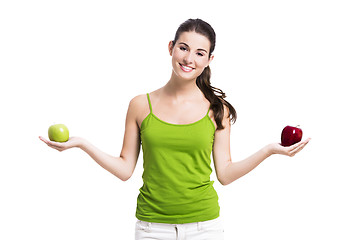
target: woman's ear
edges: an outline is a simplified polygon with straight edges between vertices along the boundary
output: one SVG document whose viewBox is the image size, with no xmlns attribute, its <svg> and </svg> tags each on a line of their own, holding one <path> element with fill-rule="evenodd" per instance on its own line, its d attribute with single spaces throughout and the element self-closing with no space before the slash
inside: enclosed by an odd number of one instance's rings
<svg viewBox="0 0 360 240">
<path fill-rule="evenodd" d="M 170 56 L 172 56 L 173 46 L 174 48 L 174 42 L 172 41 L 170 41 L 168 47 L 168 51 L 169 49 Z"/>
<path fill-rule="evenodd" d="M 212 61 L 214 57 L 214 55 L 211 55 L 209 59 L 207 67 L 208 66 L 209 66 Z"/>
</svg>

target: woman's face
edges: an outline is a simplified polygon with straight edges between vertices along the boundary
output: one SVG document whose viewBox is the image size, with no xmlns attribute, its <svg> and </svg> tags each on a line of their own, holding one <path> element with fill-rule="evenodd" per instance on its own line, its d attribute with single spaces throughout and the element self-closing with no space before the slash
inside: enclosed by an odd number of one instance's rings
<svg viewBox="0 0 360 240">
<path fill-rule="evenodd" d="M 214 57 L 212 56 L 209 57 L 210 43 L 209 39 L 202 35 L 192 31 L 193 32 L 184 32 L 180 35 L 174 46 L 172 40 L 169 44 L 169 52 L 172 57 L 172 61 L 173 71 L 179 78 L 190 80 L 194 80 L 203 72 L 204 68 L 208 66 Z"/>
</svg>

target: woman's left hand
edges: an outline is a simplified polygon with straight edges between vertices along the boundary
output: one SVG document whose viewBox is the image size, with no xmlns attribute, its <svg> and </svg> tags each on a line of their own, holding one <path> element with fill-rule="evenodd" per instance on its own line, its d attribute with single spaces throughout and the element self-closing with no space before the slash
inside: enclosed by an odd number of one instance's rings
<svg viewBox="0 0 360 240">
<path fill-rule="evenodd" d="M 39 136 L 39 139 L 48 145 L 48 146 L 61 152 L 62 151 L 75 147 L 80 147 L 83 141 L 84 141 L 82 138 L 78 137 L 70 137 L 68 141 L 64 142 L 59 142 L 51 141 L 41 136 Z"/>
<path fill-rule="evenodd" d="M 285 147 L 278 143 L 273 143 L 268 145 L 269 150 L 271 154 L 279 154 L 288 156 L 292 157 L 303 149 L 308 143 L 311 139 L 312 138 L 309 138 L 305 140 L 287 147 Z"/>
</svg>

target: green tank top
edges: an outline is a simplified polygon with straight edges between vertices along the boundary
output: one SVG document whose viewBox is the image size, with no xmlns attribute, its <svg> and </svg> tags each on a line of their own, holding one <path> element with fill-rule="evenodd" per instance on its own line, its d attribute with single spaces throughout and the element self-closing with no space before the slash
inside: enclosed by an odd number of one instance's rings
<svg viewBox="0 0 360 240">
<path fill-rule="evenodd" d="M 205 221 L 214 219 L 219 216 L 219 211 L 218 196 L 213 186 L 214 181 L 210 181 L 210 175 L 212 172 L 210 155 L 211 155 L 215 131 L 215 127 L 212 121 L 208 115 L 209 112 L 200 120 L 190 124 L 173 124 L 165 122 L 156 117 L 153 113 L 149 94 L 147 94 L 150 109 L 150 113 L 142 122 L 140 131 L 142 144 L 143 156 L 143 185 L 138 196 L 137 203 L 136 217 L 140 220 L 150 222 L 178 224 Z"/>
</svg>

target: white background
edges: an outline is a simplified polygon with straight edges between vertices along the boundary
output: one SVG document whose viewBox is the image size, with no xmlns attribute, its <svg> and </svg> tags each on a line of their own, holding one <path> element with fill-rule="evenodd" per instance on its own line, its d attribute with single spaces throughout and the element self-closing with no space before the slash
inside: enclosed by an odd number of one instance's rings
<svg viewBox="0 0 360 240">
<path fill-rule="evenodd" d="M 286 0 L 218 1 L 82 1 L 78 0 L 48 1 L 12 1 L 0 2 L 0 102 L 1 106 L 0 169 L 0 239 L 107 239 L 133 239 L 135 222 L 136 197 L 142 184 L 142 154 L 132 179 L 124 183 L 104 170 L 82 151 L 73 149 L 61 153 L 49 148 L 38 139 L 38 135 L 47 136 L 47 128 L 54 123 L 64 123 L 69 127 L 71 135 L 83 136 L 107 153 L 118 156 L 122 146 L 125 117 L 129 101 L 134 96 L 155 90 L 167 83 L 171 72 L 171 60 L 166 45 L 172 39 L 179 24 L 189 18 L 202 18 L 213 26 L 217 34 L 217 44 L 211 66 L 213 74 L 212 83 L 226 92 L 228 99 L 238 111 L 238 120 L 232 128 L 232 161 L 239 161 L 269 143 L 279 141 L 283 126 L 300 124 L 304 132 L 304 138 L 311 137 L 311 141 L 303 151 L 293 158 L 273 155 L 252 172 L 228 186 L 219 185 L 214 174 L 215 187 L 220 197 L 221 215 L 225 223 L 226 239 L 278 239 L 360 239 L 359 176 L 359 100 L 358 91 L 360 55 L 360 10 L 355 1 Z"/>
</svg>

